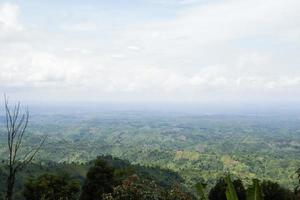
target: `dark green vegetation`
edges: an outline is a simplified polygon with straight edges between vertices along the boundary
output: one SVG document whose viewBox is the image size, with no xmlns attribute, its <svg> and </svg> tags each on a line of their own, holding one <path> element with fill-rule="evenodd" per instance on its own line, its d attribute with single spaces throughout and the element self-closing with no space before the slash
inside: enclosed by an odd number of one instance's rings
<svg viewBox="0 0 300 200">
<path fill-rule="evenodd" d="M 220 178 L 217 182 L 215 186 L 210 190 L 209 195 L 209 199 L 211 200 L 215 200 L 226 199 L 226 193 L 227 185 L 224 178 Z M 246 200 L 246 191 L 241 180 L 239 179 L 232 181 L 232 183 L 235 188 L 237 196 L 239 199 L 240 200 Z"/>
<path fill-rule="evenodd" d="M 177 174 L 170 171 L 157 168 L 145 167 L 137 165 L 132 165 L 128 162 L 120 159 L 113 158 L 110 156 L 104 156 L 85 164 L 65 163 L 44 162 L 37 164 L 32 164 L 19 174 L 17 181 L 15 192 L 15 199 L 38 200 L 44 199 L 49 200 L 64 199 L 62 200 L 78 199 L 82 200 L 95 199 L 101 199 L 102 195 L 110 192 L 112 196 L 117 196 L 113 191 L 114 186 L 117 189 L 116 192 L 122 192 L 126 195 L 138 195 L 138 193 L 128 194 L 127 188 L 123 188 L 124 185 L 132 184 L 129 190 L 134 188 L 137 185 L 145 187 L 143 188 L 139 187 L 139 192 L 143 193 L 148 190 L 154 194 L 156 190 L 163 195 L 167 195 L 175 186 L 179 186 L 178 191 L 183 194 L 188 195 L 185 191 L 187 190 L 183 185 L 183 179 Z M 5 178 L 0 179 L 1 188 L 0 193 L 0 199 L 4 196 L 4 190 Z M 0 176 L 5 177 L 7 169 L 1 168 L 0 172 Z"/>
<path fill-rule="evenodd" d="M 262 183 L 257 179 L 253 179 L 252 185 L 248 186 L 247 190 L 244 189 L 242 183 L 238 180 L 232 181 L 231 176 L 227 175 L 224 179 L 224 184 L 218 184 L 210 191 L 218 194 L 221 190 L 223 194 L 219 194 L 217 199 L 232 200 L 243 200 L 241 199 L 250 200 L 298 200 L 300 191 L 296 191 L 293 193 L 286 189 L 281 187 L 277 184 L 269 181 L 265 181 Z M 225 186 L 226 190 L 222 191 Z M 221 196 L 224 194 L 225 192 L 225 196 Z M 221 180 L 219 183 L 223 182 Z M 209 199 L 214 199 L 213 197 Z"/>
<path fill-rule="evenodd" d="M 220 178 L 210 190 L 208 196 L 205 191 L 201 191 L 202 195 L 195 195 L 195 188 L 184 188 L 183 181 L 176 173 L 164 170 L 150 168 L 132 165 L 125 161 L 107 156 L 104 157 L 100 157 L 84 165 L 72 164 L 57 164 L 53 163 L 35 164 L 30 165 L 26 170 L 21 173 L 17 180 L 17 187 L 15 191 L 14 199 L 19 200 L 23 199 L 28 200 L 102 200 L 193 200 L 198 199 L 209 200 L 258 200 L 262 199 L 269 200 L 298 200 L 297 195 L 300 191 L 296 190 L 293 192 L 271 181 L 263 181 L 262 183 L 258 180 L 254 179 L 252 184 L 246 188 L 241 180 L 237 178 L 233 179 L 228 175 Z M 159 181 L 154 175 L 157 171 L 161 171 Z M 4 194 L 4 191 L 0 191 L 0 200 Z M 5 170 L 1 169 L 0 173 L 4 176 Z M 1 179 L 0 184 L 4 184 L 3 179 Z M 87 177 L 81 175 L 83 171 Z"/>
<path fill-rule="evenodd" d="M 82 185 L 89 166 L 88 162 L 101 154 L 111 155 L 127 160 L 135 166 L 139 166 L 141 171 L 138 177 L 143 177 L 143 168 L 162 188 L 174 186 L 173 182 L 168 179 L 174 175 L 170 170 L 178 173 L 180 177 L 176 175 L 176 182 L 191 193 L 195 184 L 199 182 L 207 183 L 206 194 L 228 170 L 236 177 L 240 177 L 244 188 L 248 188 L 254 178 L 270 181 L 279 185 L 281 192 L 285 190 L 291 191 L 298 185 L 296 171 L 300 165 L 300 119 L 296 116 L 264 116 L 260 115 L 244 116 L 187 115 L 170 113 L 161 114 L 142 113 L 138 112 L 132 113 L 124 112 L 122 113 L 94 115 L 34 115 L 31 119 L 28 129 L 30 137 L 25 139 L 25 143 L 30 144 L 38 143 L 41 135 L 48 134 L 48 140 L 37 156 L 35 166 L 28 171 L 20 173 L 18 188 L 22 189 L 22 178 L 27 179 L 28 173 L 36 177 L 46 172 L 65 171 L 73 177 L 77 178 Z M 3 158 L 6 154 L 6 137 L 1 129 L 1 145 L 0 152 Z M 140 178 L 132 185 L 139 187 L 145 178 Z M 122 186 L 120 180 L 118 186 Z M 118 188 L 122 194 L 122 188 Z"/>
<path fill-rule="evenodd" d="M 83 186 L 82 192 L 80 198 L 80 200 L 90 200 L 97 199 L 105 194 L 114 192 L 113 191 L 114 177 L 114 172 L 113 168 L 104 161 L 102 160 L 96 160 L 95 165 L 90 168 L 87 174 L 86 179 Z"/>
<path fill-rule="evenodd" d="M 56 175 L 50 174 L 45 174 L 41 175 L 36 178 L 31 178 L 25 183 L 24 188 L 23 194 L 25 199 L 28 200 L 52 199 L 60 199 L 62 196 L 66 199 L 77 199 L 80 191 L 80 187 L 79 183 L 80 182 L 75 179 L 71 179 L 69 175 L 67 174 Z"/>
</svg>

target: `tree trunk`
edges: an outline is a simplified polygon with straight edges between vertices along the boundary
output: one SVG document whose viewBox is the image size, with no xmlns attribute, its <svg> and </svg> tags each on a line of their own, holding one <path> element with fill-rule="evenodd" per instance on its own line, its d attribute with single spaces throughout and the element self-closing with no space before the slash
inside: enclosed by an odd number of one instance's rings
<svg viewBox="0 0 300 200">
<path fill-rule="evenodd" d="M 7 188 L 5 200 L 11 200 L 13 199 L 13 195 L 14 183 L 15 182 L 14 179 L 13 175 L 9 175 L 8 179 L 7 180 Z"/>
</svg>

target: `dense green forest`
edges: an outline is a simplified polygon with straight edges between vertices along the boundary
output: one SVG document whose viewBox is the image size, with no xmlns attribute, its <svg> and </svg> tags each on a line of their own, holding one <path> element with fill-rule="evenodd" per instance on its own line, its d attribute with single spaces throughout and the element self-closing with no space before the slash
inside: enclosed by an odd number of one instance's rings
<svg viewBox="0 0 300 200">
<path fill-rule="evenodd" d="M 208 200 L 256 200 L 260 199 L 271 200 L 297 200 L 300 198 L 298 187 L 293 190 L 289 190 L 275 182 L 263 180 L 253 179 L 253 183 L 247 186 L 237 177 L 231 178 L 231 175 L 225 174 L 217 179 L 215 185 L 208 189 L 206 183 L 197 183 L 193 188 L 188 188 L 184 186 L 184 180 L 175 172 L 168 170 L 152 167 L 146 167 L 138 165 L 132 165 L 127 161 L 109 156 L 100 156 L 96 159 L 84 164 L 72 163 L 58 163 L 54 162 L 32 163 L 18 175 L 13 199 L 20 200 L 79 200 L 93 200 L 97 199 L 110 200 L 194 200 L 199 199 Z M 7 175 L 7 170 L 3 165 L 0 169 L 0 199 L 4 199 L 5 191 L 5 182 Z M 299 185 L 300 183 L 300 173 L 298 173 Z"/>
<path fill-rule="evenodd" d="M 37 179 L 46 173 L 53 174 L 67 173 L 69 178 L 77 181 L 80 186 L 77 196 L 82 189 L 92 162 L 98 155 L 111 155 L 116 158 L 114 164 L 110 161 L 108 163 L 118 170 L 114 170 L 114 179 L 113 188 L 119 188 L 126 179 L 149 183 L 136 183 L 139 189 L 162 195 L 163 199 L 167 199 L 166 194 L 173 194 L 185 196 L 192 199 L 197 197 L 196 184 L 202 183 L 206 186 L 204 190 L 207 195 L 217 186 L 222 186 L 222 179 L 229 171 L 235 181 L 239 179 L 246 191 L 250 187 L 254 178 L 261 180 L 262 186 L 267 185 L 277 188 L 288 196 L 294 194 L 294 190 L 298 185 L 298 177 L 296 172 L 300 165 L 299 155 L 300 151 L 300 120 L 297 116 L 277 115 L 199 115 L 171 113 L 119 112 L 114 114 L 104 113 L 97 115 L 84 114 L 72 115 L 32 115 L 28 129 L 27 135 L 24 139 L 25 148 L 37 143 L 44 134 L 48 135 L 47 140 L 31 165 L 18 176 L 16 188 L 18 198 L 22 199 L 24 194 L 24 187 L 30 178 Z M 4 118 L 1 118 L 0 153 L 2 161 L 6 159 L 7 152 Z M 4 188 L 5 166 L 1 166 L 1 188 Z M 151 188 L 144 188 L 140 185 L 148 186 Z M 31 180 L 34 184 L 39 180 Z M 138 177 L 132 178 L 132 174 Z"/>
<path fill-rule="evenodd" d="M 188 192 L 187 188 L 184 188 L 182 184 L 184 182 L 182 178 L 176 173 L 169 170 L 151 167 L 146 167 L 138 165 L 132 165 L 127 161 L 110 157 L 112 156 L 101 156 L 96 159 L 91 161 L 84 164 L 72 163 L 58 163 L 50 161 L 46 162 L 33 163 L 24 169 L 19 175 L 17 179 L 15 199 L 23 199 L 24 194 L 28 193 L 29 199 L 33 198 L 32 194 L 37 192 L 36 190 L 30 191 L 30 187 L 27 186 L 31 184 L 34 185 L 41 190 L 43 190 L 41 185 L 46 184 L 41 181 L 40 185 L 38 187 L 37 185 L 39 178 L 45 176 L 68 177 L 68 180 L 72 180 L 78 183 L 79 190 L 77 193 L 79 194 L 80 189 L 83 185 L 88 171 L 94 165 L 96 161 L 103 161 L 107 163 L 107 165 L 112 167 L 114 176 L 113 183 L 111 183 L 112 186 L 116 186 L 121 185 L 124 180 L 128 179 L 133 176 L 137 176 L 144 181 L 151 183 L 156 184 L 156 187 L 160 187 L 161 190 L 170 190 L 176 186 L 180 186 L 180 190 Z M 0 185 L 0 196 L 3 197 L 5 192 L 5 179 L 7 175 L 7 171 L 3 165 L 0 169 L 0 178 L 1 176 Z M 49 185 L 49 188 L 45 188 L 45 190 L 51 188 Z"/>
</svg>

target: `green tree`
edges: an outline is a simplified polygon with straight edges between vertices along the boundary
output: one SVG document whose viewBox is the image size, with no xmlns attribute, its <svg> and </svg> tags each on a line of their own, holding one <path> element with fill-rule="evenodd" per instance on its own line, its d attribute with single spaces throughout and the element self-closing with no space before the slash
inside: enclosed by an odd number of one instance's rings
<svg viewBox="0 0 300 200">
<path fill-rule="evenodd" d="M 183 191 L 179 185 L 178 186 L 174 186 L 171 190 L 167 192 L 167 194 L 165 198 L 167 200 L 195 200 L 195 197 L 190 194 Z"/>
<path fill-rule="evenodd" d="M 133 175 L 122 181 L 122 184 L 115 187 L 113 193 L 105 194 L 102 199 L 109 200 L 191 200 L 195 199 L 189 194 L 181 190 L 180 186 L 174 186 L 172 189 L 168 190 L 156 184 L 154 181 L 146 179 L 140 179 L 137 175 Z"/>
<path fill-rule="evenodd" d="M 202 183 L 200 183 L 200 182 L 195 185 L 195 186 L 198 196 L 200 200 L 208 200 L 207 194 L 205 193 L 205 189 L 207 185 L 208 184 Z"/>
<path fill-rule="evenodd" d="M 153 182 L 141 179 L 136 175 L 133 175 L 122 181 L 122 184 L 115 187 L 113 193 L 107 194 L 106 194 L 104 199 L 108 199 L 110 198 L 116 200 L 126 200 L 130 199 L 137 200 L 163 200 L 162 194 L 160 188 Z"/>
<path fill-rule="evenodd" d="M 226 194 L 225 192 L 227 200 L 238 200 L 238 198 L 235 187 L 231 179 L 230 175 L 228 175 L 225 177 L 225 181 L 227 185 L 226 190 Z"/>
<path fill-rule="evenodd" d="M 251 181 L 253 181 L 252 185 L 249 186 L 247 190 L 247 200 L 261 200 L 263 199 L 262 188 L 262 187 L 259 180 L 258 179 L 254 179 Z"/>
<path fill-rule="evenodd" d="M 226 182 L 224 178 L 220 178 L 217 182 L 215 186 L 210 190 L 209 195 L 209 200 L 227 200 L 226 196 L 226 192 L 227 186 Z M 237 179 L 232 182 L 239 200 L 245 200 L 246 198 L 246 192 L 241 180 L 239 179 Z"/>
<path fill-rule="evenodd" d="M 86 179 L 82 188 L 82 192 L 80 198 L 80 200 L 92 200 L 101 199 L 103 194 L 107 193 L 111 193 L 113 191 L 114 179 L 114 168 L 113 168 L 106 162 L 100 159 L 96 159 L 93 166 L 88 171 Z"/>
<path fill-rule="evenodd" d="M 263 181 L 261 185 L 262 187 L 262 191 L 264 198 L 264 200 L 292 200 L 295 198 L 293 193 L 287 189 L 285 188 L 284 188 L 277 183 L 270 181 Z"/>
<path fill-rule="evenodd" d="M 66 200 L 77 199 L 79 195 L 80 189 L 80 185 L 78 181 L 74 179 L 70 178 L 71 177 L 67 174 L 56 175 L 48 174 L 44 174 L 35 179 L 29 179 L 27 183 L 25 183 L 24 194 L 24 198 L 27 200 Z"/>
<path fill-rule="evenodd" d="M 297 199 L 300 199 L 300 168 L 296 171 L 298 178 L 298 183 L 299 183 L 297 187 L 295 189 L 295 194 L 297 197 Z"/>
</svg>

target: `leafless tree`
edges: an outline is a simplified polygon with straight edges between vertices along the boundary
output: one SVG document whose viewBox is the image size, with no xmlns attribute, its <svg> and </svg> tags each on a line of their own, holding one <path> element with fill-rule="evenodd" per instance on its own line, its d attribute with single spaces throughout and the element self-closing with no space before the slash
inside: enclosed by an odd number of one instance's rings
<svg viewBox="0 0 300 200">
<path fill-rule="evenodd" d="M 6 121 L 7 138 L 8 150 L 8 175 L 6 185 L 6 195 L 5 200 L 12 200 L 13 197 L 16 174 L 29 164 L 34 158 L 37 153 L 45 142 L 46 137 L 45 136 L 37 146 L 31 147 L 29 149 L 22 146 L 22 143 L 24 136 L 29 120 L 29 113 L 28 108 L 22 115 L 20 112 L 20 103 L 18 103 L 11 108 L 8 103 L 8 97 L 4 96 L 5 105 Z"/>
</svg>

